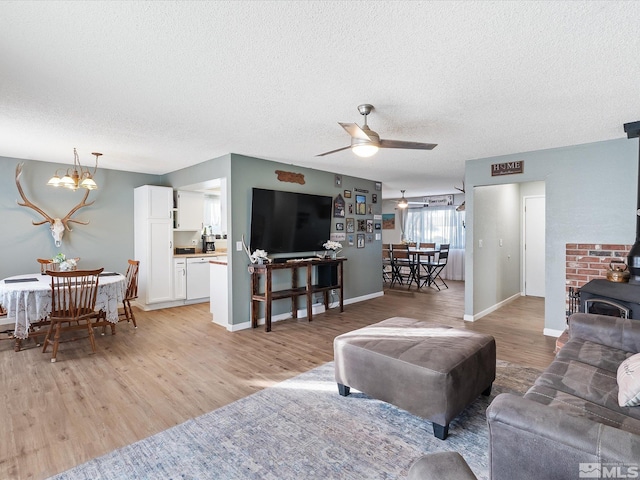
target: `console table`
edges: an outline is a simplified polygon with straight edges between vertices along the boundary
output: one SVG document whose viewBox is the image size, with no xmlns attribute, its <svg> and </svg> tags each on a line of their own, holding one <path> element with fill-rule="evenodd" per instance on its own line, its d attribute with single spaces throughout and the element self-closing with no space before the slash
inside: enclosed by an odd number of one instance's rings
<svg viewBox="0 0 640 480">
<path fill-rule="evenodd" d="M 291 309 L 293 318 L 297 318 L 297 299 L 301 296 L 306 296 L 307 315 L 308 322 L 312 320 L 312 294 L 319 292 L 323 293 L 325 309 L 329 307 L 329 290 L 339 290 L 339 302 L 340 312 L 343 312 L 343 264 L 346 258 L 322 259 L 316 259 L 289 260 L 283 263 L 251 264 L 248 269 L 251 276 L 251 320 L 253 329 L 258 326 L 258 302 L 265 302 L 265 332 L 271 332 L 272 301 L 291 297 Z M 273 271 L 291 269 L 291 288 L 274 291 L 272 277 Z M 313 284 L 312 280 L 314 267 L 321 269 L 337 270 L 337 280 L 331 275 L 324 275 L 324 281 Z M 306 285 L 298 286 L 298 274 L 300 269 L 306 269 Z M 265 275 L 264 292 L 260 293 L 260 275 Z"/>
</svg>

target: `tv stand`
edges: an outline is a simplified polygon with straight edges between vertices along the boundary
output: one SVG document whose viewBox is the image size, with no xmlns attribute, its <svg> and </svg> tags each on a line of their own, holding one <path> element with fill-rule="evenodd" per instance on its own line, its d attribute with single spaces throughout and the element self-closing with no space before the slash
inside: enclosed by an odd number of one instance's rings
<svg viewBox="0 0 640 480">
<path fill-rule="evenodd" d="M 329 308 L 329 291 L 336 289 L 339 293 L 339 302 L 340 312 L 344 312 L 343 303 L 343 264 L 347 258 L 327 259 L 313 258 L 311 259 L 289 259 L 282 263 L 251 264 L 248 269 L 251 276 L 251 320 L 253 329 L 258 326 L 258 308 L 259 302 L 265 302 L 265 332 L 271 331 L 272 301 L 291 297 L 291 309 L 293 318 L 297 318 L 297 299 L 301 296 L 306 296 L 307 316 L 308 321 L 312 321 L 312 295 L 319 292 L 323 294 L 325 309 Z M 291 288 L 273 291 L 272 275 L 274 270 L 284 270 L 291 269 Z M 331 272 L 335 269 L 336 275 L 323 275 L 324 281 L 316 285 L 312 283 L 312 272 L 314 267 L 327 269 Z M 306 285 L 298 287 L 298 271 L 302 268 L 306 268 Z M 265 275 L 264 293 L 260 293 L 260 275 Z"/>
</svg>

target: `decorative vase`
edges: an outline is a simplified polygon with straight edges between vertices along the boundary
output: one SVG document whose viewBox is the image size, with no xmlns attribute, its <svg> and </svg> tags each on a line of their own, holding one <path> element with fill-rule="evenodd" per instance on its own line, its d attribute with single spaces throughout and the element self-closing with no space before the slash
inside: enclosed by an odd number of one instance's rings
<svg viewBox="0 0 640 480">
<path fill-rule="evenodd" d="M 328 250 L 327 253 L 326 257 L 331 258 L 329 259 L 335 260 L 337 255 L 337 252 L 334 250 Z"/>
</svg>

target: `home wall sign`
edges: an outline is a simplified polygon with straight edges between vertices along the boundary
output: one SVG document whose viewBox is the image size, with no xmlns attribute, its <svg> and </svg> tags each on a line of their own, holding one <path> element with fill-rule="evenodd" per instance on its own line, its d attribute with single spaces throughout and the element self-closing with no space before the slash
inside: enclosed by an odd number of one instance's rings
<svg viewBox="0 0 640 480">
<path fill-rule="evenodd" d="M 353 190 L 360 193 L 368 193 L 370 192 L 366 189 L 354 188 Z"/>
<path fill-rule="evenodd" d="M 524 161 L 513 161 L 515 162 L 510 162 L 495 164 L 491 164 L 491 175 L 496 176 L 516 174 L 522 174 L 524 171 Z"/>
<path fill-rule="evenodd" d="M 345 204 L 344 200 L 340 194 L 338 194 L 334 201 L 334 217 L 341 218 L 345 217 Z"/>
<path fill-rule="evenodd" d="M 284 171 L 280 170 L 276 170 L 275 172 L 278 180 L 284 182 L 297 183 L 303 185 L 305 184 L 304 174 Z"/>
</svg>

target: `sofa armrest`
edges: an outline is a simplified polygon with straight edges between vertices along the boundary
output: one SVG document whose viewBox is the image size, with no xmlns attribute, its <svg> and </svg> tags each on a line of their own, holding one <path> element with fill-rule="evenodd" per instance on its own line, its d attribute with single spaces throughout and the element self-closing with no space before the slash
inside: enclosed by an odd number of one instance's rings
<svg viewBox="0 0 640 480">
<path fill-rule="evenodd" d="M 595 422 L 585 418 L 570 415 L 560 409 L 548 406 L 511 394 L 499 394 L 486 411 L 489 428 L 489 457 L 491 480 L 509 480 L 578 478 L 579 463 L 618 463 L 636 466 L 640 457 L 640 436 Z"/>
<path fill-rule="evenodd" d="M 616 317 L 601 315 L 582 313 L 574 313 L 569 319 L 569 332 L 570 338 L 579 338 L 608 346 L 617 349 L 635 353 L 640 352 L 640 320 L 624 319 Z"/>
</svg>

